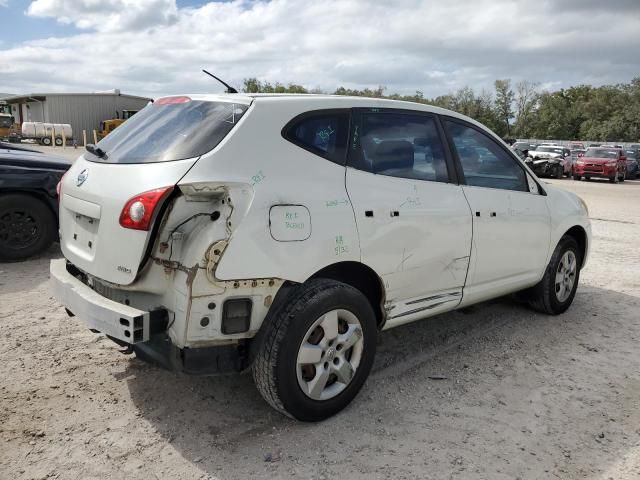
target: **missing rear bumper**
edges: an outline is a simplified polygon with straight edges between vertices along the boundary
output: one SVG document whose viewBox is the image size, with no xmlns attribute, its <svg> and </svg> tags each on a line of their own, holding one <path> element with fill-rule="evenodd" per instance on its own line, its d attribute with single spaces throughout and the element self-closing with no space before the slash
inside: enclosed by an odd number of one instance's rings
<svg viewBox="0 0 640 480">
<path fill-rule="evenodd" d="M 245 345 L 240 344 L 195 348 L 185 348 L 181 349 L 171 342 L 167 334 L 160 334 L 153 337 L 150 341 L 133 345 L 133 350 L 138 358 L 146 362 L 171 371 L 193 375 L 215 375 L 240 372 L 248 368 L 249 364 L 248 350 Z"/>
</svg>

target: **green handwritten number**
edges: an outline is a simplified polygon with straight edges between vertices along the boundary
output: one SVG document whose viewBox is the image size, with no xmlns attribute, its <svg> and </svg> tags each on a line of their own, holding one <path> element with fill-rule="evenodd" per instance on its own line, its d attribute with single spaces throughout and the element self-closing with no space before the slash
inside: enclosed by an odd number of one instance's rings
<svg viewBox="0 0 640 480">
<path fill-rule="evenodd" d="M 262 170 L 259 170 L 256 174 L 252 176 L 252 180 L 253 180 L 252 186 L 254 186 L 259 183 L 267 177 L 263 174 Z"/>
</svg>

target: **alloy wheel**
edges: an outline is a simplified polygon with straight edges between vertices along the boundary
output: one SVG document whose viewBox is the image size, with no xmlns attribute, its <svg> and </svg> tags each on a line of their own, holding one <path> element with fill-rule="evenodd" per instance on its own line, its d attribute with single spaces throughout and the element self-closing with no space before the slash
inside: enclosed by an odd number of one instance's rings
<svg viewBox="0 0 640 480">
<path fill-rule="evenodd" d="M 364 346 L 362 326 L 356 315 L 347 310 L 337 309 L 326 313 L 316 320 L 307 331 L 298 350 L 296 369 L 298 384 L 303 392 L 311 399 L 319 401 L 328 400 L 337 396 L 350 384 L 361 361 Z"/>
<path fill-rule="evenodd" d="M 577 267 L 577 262 L 575 253 L 571 250 L 567 250 L 563 255 L 556 271 L 555 286 L 556 297 L 559 302 L 565 302 L 569 297 L 573 289 L 576 277 Z"/>
<path fill-rule="evenodd" d="M 26 248 L 37 242 L 39 235 L 39 228 L 35 218 L 26 211 L 13 210 L 11 211 L 6 211 L 0 215 L 0 244 L 13 248 Z"/>
</svg>

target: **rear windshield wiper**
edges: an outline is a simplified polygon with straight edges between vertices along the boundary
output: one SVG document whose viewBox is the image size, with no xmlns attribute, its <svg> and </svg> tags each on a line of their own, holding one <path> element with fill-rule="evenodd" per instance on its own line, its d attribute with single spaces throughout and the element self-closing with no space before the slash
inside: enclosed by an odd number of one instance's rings
<svg viewBox="0 0 640 480">
<path fill-rule="evenodd" d="M 107 156 L 106 152 L 101 149 L 93 144 L 87 144 L 85 147 L 86 150 L 91 153 L 99 157 L 100 158 L 106 159 L 108 157 Z"/>
</svg>

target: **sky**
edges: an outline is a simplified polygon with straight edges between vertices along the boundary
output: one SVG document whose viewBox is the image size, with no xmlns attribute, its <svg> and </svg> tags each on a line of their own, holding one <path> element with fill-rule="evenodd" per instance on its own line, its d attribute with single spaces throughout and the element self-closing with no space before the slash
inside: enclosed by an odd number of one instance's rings
<svg viewBox="0 0 640 480">
<path fill-rule="evenodd" d="M 298 84 L 331 92 L 338 87 L 355 88 L 385 86 L 388 93 L 409 94 L 419 90 L 429 97 L 450 93 L 465 86 L 491 89 L 496 78 L 529 79 L 550 90 L 581 84 L 599 85 L 626 82 L 640 75 L 640 0 L 312 0 L 232 1 L 139 0 L 0 0 L 0 92 L 13 93 L 102 91 L 116 88 L 125 93 L 154 97 L 179 93 L 217 93 L 223 88 L 200 72 L 203 67 L 238 88 L 245 77 L 255 77 L 264 81 Z"/>
</svg>

